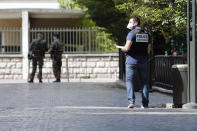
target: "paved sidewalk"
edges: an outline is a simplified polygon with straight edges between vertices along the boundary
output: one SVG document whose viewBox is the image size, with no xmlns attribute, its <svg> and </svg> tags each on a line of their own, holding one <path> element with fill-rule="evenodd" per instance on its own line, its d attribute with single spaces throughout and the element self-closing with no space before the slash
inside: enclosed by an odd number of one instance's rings
<svg viewBox="0 0 197 131">
<path fill-rule="evenodd" d="M 132 109 L 127 108 L 127 104 L 126 90 L 122 88 L 117 88 L 117 84 L 112 82 L 110 83 L 97 83 L 93 82 L 85 83 L 78 83 L 76 82 L 72 83 L 61 83 L 57 84 L 51 83 L 45 83 L 41 84 L 37 83 L 33 84 L 0 84 L 0 131 L 79 131 L 133 131 L 131 130 L 140 131 L 195 131 L 197 128 L 197 110 L 169 109 L 161 108 L 164 103 L 172 103 L 172 96 L 161 94 L 157 92 L 150 93 L 150 109 L 141 109 L 141 94 L 137 92 L 136 95 L 136 108 Z"/>
<path fill-rule="evenodd" d="M 61 82 L 67 83 L 68 82 L 100 82 L 98 83 L 103 82 L 114 82 L 118 81 L 116 79 L 108 78 L 107 79 L 105 78 L 101 79 L 103 78 L 90 79 L 83 78 L 79 79 L 68 79 L 70 80 L 66 79 L 62 79 Z M 27 80 L 22 79 L 14 80 L 10 80 L 0 79 L 0 84 L 9 84 L 13 83 L 11 84 L 20 83 L 27 83 Z M 54 79 L 43 79 L 43 83 L 54 83 L 52 82 L 56 80 Z M 35 78 L 34 83 L 39 83 L 38 79 L 36 79 Z"/>
</svg>

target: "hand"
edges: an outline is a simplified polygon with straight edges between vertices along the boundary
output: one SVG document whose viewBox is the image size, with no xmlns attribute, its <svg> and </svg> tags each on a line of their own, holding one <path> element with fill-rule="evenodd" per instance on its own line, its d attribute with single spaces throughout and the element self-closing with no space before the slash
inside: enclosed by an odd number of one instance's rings
<svg viewBox="0 0 197 131">
<path fill-rule="evenodd" d="M 29 53 L 28 55 L 28 59 L 31 60 L 33 58 L 32 54 Z"/>
<path fill-rule="evenodd" d="M 50 58 L 53 58 L 53 54 L 50 54 Z"/>
</svg>

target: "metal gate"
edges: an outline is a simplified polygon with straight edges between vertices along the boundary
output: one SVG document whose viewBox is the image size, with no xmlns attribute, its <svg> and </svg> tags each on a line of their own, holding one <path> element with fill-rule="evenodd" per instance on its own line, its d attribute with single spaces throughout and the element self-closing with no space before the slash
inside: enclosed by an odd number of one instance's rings
<svg viewBox="0 0 197 131">
<path fill-rule="evenodd" d="M 53 40 L 53 37 L 52 37 L 54 33 L 58 33 L 60 36 L 60 41 L 64 43 L 64 53 L 68 53 L 66 54 L 73 53 L 77 54 L 81 53 L 84 54 L 103 53 L 111 53 L 119 51 L 117 50 L 113 50 L 116 48 L 108 41 L 106 41 L 105 37 L 105 33 L 97 29 L 89 28 L 50 28 L 52 29 L 48 28 L 39 28 L 35 29 L 31 29 L 30 32 L 30 41 L 33 41 L 31 40 L 36 39 L 36 34 L 39 32 L 43 32 L 44 36 L 44 38 L 47 42 L 49 47 Z"/>
</svg>

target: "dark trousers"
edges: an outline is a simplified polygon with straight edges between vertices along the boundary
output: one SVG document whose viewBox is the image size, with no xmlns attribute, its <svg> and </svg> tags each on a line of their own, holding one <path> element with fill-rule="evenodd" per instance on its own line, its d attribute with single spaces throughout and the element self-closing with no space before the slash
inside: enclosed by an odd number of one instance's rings
<svg viewBox="0 0 197 131">
<path fill-rule="evenodd" d="M 52 63 L 53 68 L 53 72 L 56 79 L 56 80 L 60 80 L 61 76 L 61 72 L 62 60 L 61 58 L 53 58 L 55 59 L 51 59 L 53 60 L 53 65 Z"/>
<path fill-rule="evenodd" d="M 39 68 L 38 79 L 41 80 L 42 80 L 42 73 L 43 61 L 43 57 L 34 57 L 32 60 L 32 65 L 33 67 L 32 72 L 30 76 L 30 79 L 33 80 L 36 72 L 37 66 L 37 64 Z"/>
</svg>

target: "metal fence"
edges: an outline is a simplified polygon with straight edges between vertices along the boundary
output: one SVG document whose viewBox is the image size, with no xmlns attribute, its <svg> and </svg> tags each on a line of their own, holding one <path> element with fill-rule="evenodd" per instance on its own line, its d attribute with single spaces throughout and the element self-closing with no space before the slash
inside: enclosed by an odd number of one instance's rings
<svg viewBox="0 0 197 131">
<path fill-rule="evenodd" d="M 0 28 L 0 54 L 19 54 L 21 53 L 22 37 L 22 32 L 21 28 L 8 28 L 4 27 L 6 28 Z"/>
<path fill-rule="evenodd" d="M 155 62 L 154 77 L 155 81 L 154 79 L 154 84 L 162 87 L 168 89 L 173 89 L 173 82 L 172 69 L 172 65 L 177 64 L 185 64 L 186 62 L 186 57 L 180 56 L 171 56 L 157 55 L 159 56 L 155 56 Z"/>
<path fill-rule="evenodd" d="M 43 32 L 44 36 L 44 38 L 47 42 L 49 47 L 53 40 L 53 37 L 52 37 L 54 33 L 58 33 L 60 36 L 60 41 L 64 43 L 65 47 L 64 48 L 64 53 L 73 53 L 78 54 L 83 53 L 83 54 L 104 53 L 111 53 L 118 52 L 118 51 L 115 47 L 115 45 L 104 32 L 97 29 L 89 28 L 46 28 L 36 28 L 34 29 L 30 29 L 29 35 L 30 37 L 30 42 L 37 37 L 37 32 Z M 7 28 L 0 28 L 0 54 L 20 54 L 22 49 L 22 32 L 21 28 L 9 28 L 5 27 Z"/>
<path fill-rule="evenodd" d="M 125 65 L 126 59 L 126 55 L 123 51 L 122 52 L 120 48 L 119 51 L 119 71 L 120 69 L 119 74 L 119 80 L 126 81 L 126 70 Z M 152 75 L 154 70 L 153 67 L 152 62 L 153 64 L 153 59 L 149 58 L 148 63 L 147 61 L 148 67 L 148 73 L 147 71 L 148 79 L 148 84 L 147 82 L 149 89 L 152 89 Z M 134 77 L 134 83 L 135 89 L 136 91 L 140 90 L 140 85 L 139 81 L 140 83 L 139 78 L 139 74 L 135 74 L 137 75 Z"/>
<path fill-rule="evenodd" d="M 153 85 L 155 85 L 159 86 L 163 88 L 172 90 L 173 88 L 173 84 L 172 69 L 172 65 L 177 64 L 185 64 L 186 62 L 186 57 L 180 56 L 169 56 L 160 55 L 156 56 L 148 62 L 148 68 L 149 66 L 148 73 L 148 84 L 150 89 L 153 83 Z M 125 55 L 120 49 L 119 54 L 119 70 L 120 68 L 119 75 L 119 79 L 125 81 L 125 77 L 126 73 L 125 68 L 125 63 L 126 57 L 125 59 Z"/>
<path fill-rule="evenodd" d="M 58 33 L 60 36 L 60 41 L 64 43 L 65 47 L 64 48 L 64 53 L 84 53 L 88 54 L 93 53 L 107 53 L 118 52 L 118 51 L 112 43 L 106 38 L 105 33 L 97 29 L 87 28 L 59 28 L 57 29 L 51 28 L 44 29 L 40 28 L 30 29 L 30 41 L 31 41 L 36 38 L 37 31 L 38 32 L 43 32 L 44 36 L 44 38 L 47 42 L 49 47 L 53 40 L 53 37 L 52 37 L 54 33 Z"/>
<path fill-rule="evenodd" d="M 126 79 L 126 72 L 125 65 L 126 59 L 125 54 L 122 50 L 121 52 L 121 49 L 119 49 L 119 71 L 120 69 L 119 74 L 119 79 L 125 81 Z"/>
</svg>

